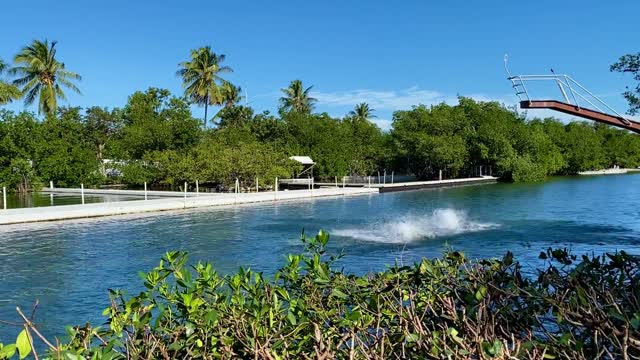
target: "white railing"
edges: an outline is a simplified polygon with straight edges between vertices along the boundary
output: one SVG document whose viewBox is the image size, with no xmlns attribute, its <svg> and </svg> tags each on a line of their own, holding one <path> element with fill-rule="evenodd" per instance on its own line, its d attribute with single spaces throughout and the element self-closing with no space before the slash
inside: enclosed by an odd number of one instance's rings
<svg viewBox="0 0 640 360">
<path fill-rule="evenodd" d="M 557 74 L 553 73 L 549 75 L 512 75 L 508 66 L 508 56 L 505 54 L 504 63 L 505 69 L 508 75 L 507 79 L 511 81 L 513 89 L 515 90 L 516 94 L 520 101 L 533 101 L 526 84 L 527 82 L 536 81 L 550 81 L 555 82 L 559 89 L 565 103 L 573 105 L 580 109 L 581 105 L 578 99 L 589 105 L 599 112 L 606 113 L 601 107 L 605 108 L 610 112 L 621 118 L 626 124 L 630 124 L 630 120 L 627 119 L 597 96 L 591 92 L 582 85 L 568 75 L 564 74 Z"/>
</svg>

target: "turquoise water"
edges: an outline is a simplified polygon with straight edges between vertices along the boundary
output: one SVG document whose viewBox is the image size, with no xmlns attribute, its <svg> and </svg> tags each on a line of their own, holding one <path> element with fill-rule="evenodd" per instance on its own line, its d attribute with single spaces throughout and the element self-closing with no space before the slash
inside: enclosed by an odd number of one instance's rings
<svg viewBox="0 0 640 360">
<path fill-rule="evenodd" d="M 107 288 L 139 289 L 138 271 L 152 269 L 166 250 L 187 250 L 193 259 L 211 261 L 221 272 L 229 272 L 243 266 L 270 273 L 282 265 L 285 254 L 301 250 L 298 238 L 302 228 L 311 234 L 322 228 L 331 232 L 333 249 L 344 249 L 347 255 L 342 264 L 348 271 L 361 272 L 381 270 L 395 261 L 409 263 L 423 257 L 437 256 L 448 247 L 463 251 L 471 257 L 495 257 L 512 250 L 526 265 L 535 265 L 540 251 L 548 247 L 569 247 L 578 253 L 598 253 L 623 249 L 633 253 L 640 252 L 640 175 L 561 178 L 544 183 L 520 185 L 504 184 L 314 200 L 266 205 L 235 207 L 128 217 L 116 217 L 64 223 L 48 223 L 0 228 L 0 319 L 16 321 L 15 307 L 30 308 L 36 298 L 41 303 L 35 319 L 48 335 L 61 335 L 64 325 L 82 323 L 87 320 L 100 325 L 102 309 L 107 306 Z M 16 335 L 19 330 L 0 323 L 0 342 Z"/>
</svg>

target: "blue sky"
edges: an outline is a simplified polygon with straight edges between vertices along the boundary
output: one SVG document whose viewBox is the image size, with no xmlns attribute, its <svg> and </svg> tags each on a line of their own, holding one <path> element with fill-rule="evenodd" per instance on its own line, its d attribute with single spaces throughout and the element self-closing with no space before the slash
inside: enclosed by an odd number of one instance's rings
<svg viewBox="0 0 640 360">
<path fill-rule="evenodd" d="M 131 93 L 154 86 L 181 93 L 180 81 L 175 75 L 178 63 L 188 58 L 190 49 L 206 45 L 227 56 L 227 64 L 236 71 L 227 78 L 247 91 L 250 105 L 259 110 L 276 110 L 280 89 L 296 78 L 314 87 L 314 96 L 320 100 L 316 109 L 337 116 L 345 115 L 357 102 L 368 101 L 375 110 L 381 127 L 387 128 L 394 110 L 409 108 L 418 103 L 454 102 L 458 94 L 485 100 L 494 99 L 510 104 L 517 102 L 503 69 L 503 55 L 508 52 L 512 71 L 522 73 L 548 73 L 550 68 L 573 76 L 620 111 L 626 111 L 626 104 L 620 95 L 626 85 L 632 85 L 631 78 L 607 69 L 622 54 L 639 52 L 637 17 L 640 12 L 640 1 L 559 1 L 333 1 L 136 1 L 57 1 L 11 1 L 3 6 L 0 27 L 0 57 L 9 61 L 20 48 L 34 39 L 58 40 L 58 57 L 69 69 L 82 75 L 82 95 L 70 95 L 68 104 L 76 106 L 123 106 Z M 193 114 L 200 117 L 203 111 L 196 107 Z M 11 109 L 22 109 L 22 104 L 12 104 Z"/>
</svg>

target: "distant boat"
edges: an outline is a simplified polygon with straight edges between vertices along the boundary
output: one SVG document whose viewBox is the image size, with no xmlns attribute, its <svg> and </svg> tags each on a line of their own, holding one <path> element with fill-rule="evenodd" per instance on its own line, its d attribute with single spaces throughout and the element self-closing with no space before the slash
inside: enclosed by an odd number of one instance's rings
<svg viewBox="0 0 640 360">
<path fill-rule="evenodd" d="M 598 170 L 578 172 L 578 175 L 605 175 L 622 174 L 626 174 L 628 171 L 628 169 L 616 167 L 613 168 Z"/>
</svg>

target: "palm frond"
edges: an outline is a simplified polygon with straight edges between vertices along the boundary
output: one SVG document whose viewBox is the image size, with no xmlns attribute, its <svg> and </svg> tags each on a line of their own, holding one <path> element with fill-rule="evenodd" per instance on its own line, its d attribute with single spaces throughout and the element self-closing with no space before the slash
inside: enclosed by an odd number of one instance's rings
<svg viewBox="0 0 640 360">
<path fill-rule="evenodd" d="M 61 86 L 68 88 L 77 93 L 81 93 L 79 89 L 72 81 L 78 81 L 82 79 L 80 75 L 66 69 L 65 64 L 56 60 L 56 40 L 50 43 L 46 40 L 42 41 L 36 40 L 29 45 L 24 47 L 14 58 L 15 66 L 8 71 L 13 75 L 18 75 L 19 77 L 13 81 L 14 85 L 22 87 L 22 92 L 25 96 L 24 101 L 27 106 L 34 102 L 36 97 L 38 97 L 38 110 L 47 114 L 55 112 L 58 99 L 65 100 L 66 98 Z"/>
</svg>

